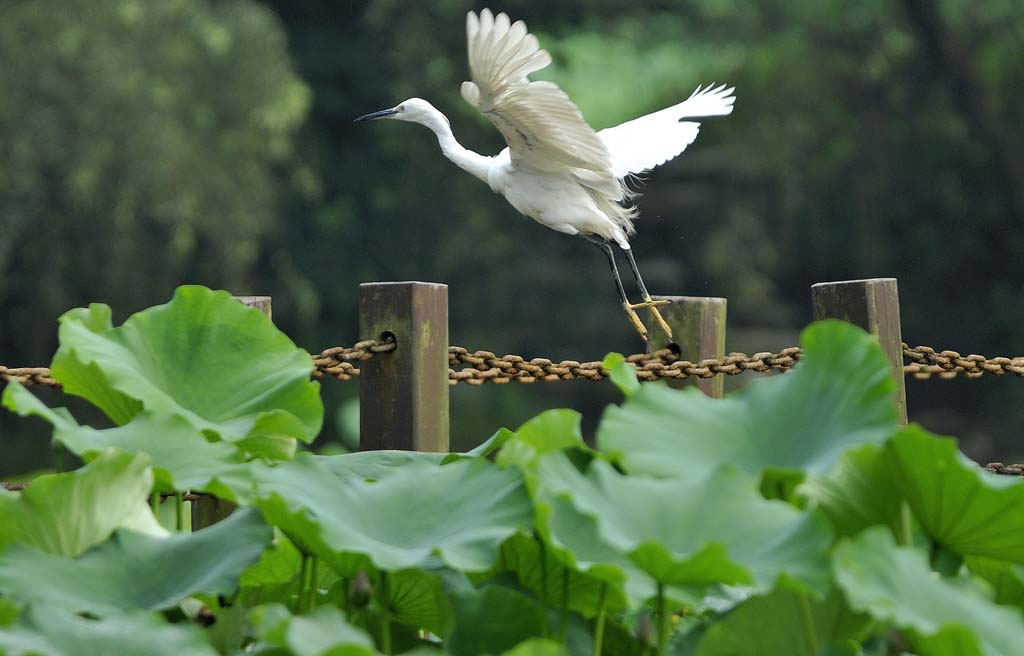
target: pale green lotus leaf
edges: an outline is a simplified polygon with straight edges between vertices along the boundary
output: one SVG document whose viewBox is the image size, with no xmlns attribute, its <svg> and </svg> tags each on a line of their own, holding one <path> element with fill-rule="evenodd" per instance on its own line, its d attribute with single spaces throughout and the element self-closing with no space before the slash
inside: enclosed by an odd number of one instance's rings
<svg viewBox="0 0 1024 656">
<path fill-rule="evenodd" d="M 23 416 L 36 415 L 54 425 L 54 439 L 88 462 L 105 449 L 114 448 L 134 453 L 143 452 L 149 456 L 155 478 L 154 489 L 162 491 L 186 490 L 207 492 L 232 501 L 246 496 L 252 484 L 248 468 L 243 465 L 243 451 L 233 443 L 220 441 L 212 442 L 188 420 L 179 415 L 142 412 L 122 426 L 100 430 L 78 424 L 65 408 L 50 409 L 20 384 L 12 382 L 4 392 L 4 406 Z"/>
<path fill-rule="evenodd" d="M 156 536 L 166 535 L 166 531 L 160 526 L 147 503 L 147 497 L 154 483 L 148 456 L 109 449 L 80 469 L 72 472 L 37 477 L 20 493 L 0 491 L 0 547 L 18 543 L 53 554 L 73 557 L 106 540 L 115 530 L 123 528 Z"/>
<path fill-rule="evenodd" d="M 109 618 L 92 619 L 60 608 L 41 607 L 30 609 L 21 623 L 0 629 L 0 653 L 10 656 L 98 656 L 141 654 L 149 656 L 216 656 L 217 652 L 205 639 L 201 631 L 193 626 L 168 624 L 159 614 L 136 612 Z"/>
<path fill-rule="evenodd" d="M 108 541 L 74 559 L 46 553 L 19 545 L 0 553 L 0 593 L 30 605 L 88 613 L 98 617 L 113 616 L 132 610 L 167 610 L 187 597 L 200 593 L 232 595 L 237 590 L 239 577 L 244 569 L 257 560 L 274 533 L 254 509 L 240 509 L 224 520 L 204 530 L 158 537 L 122 530 L 117 531 Z"/>
<path fill-rule="evenodd" d="M 942 578 L 930 569 L 926 553 L 915 548 L 897 546 L 890 531 L 883 527 L 872 527 L 851 538 L 846 538 L 837 546 L 833 557 L 836 580 L 852 608 L 901 629 L 908 635 L 919 656 L 974 653 L 985 656 L 1008 656 L 1019 654 L 1024 641 L 1024 620 L 1018 608 L 997 605 L 969 580 Z M 950 651 L 954 643 L 960 651 Z"/>
<path fill-rule="evenodd" d="M 299 456 L 293 461 L 274 467 L 260 467 L 257 472 L 257 503 L 269 521 L 281 529 L 305 551 L 319 555 L 344 576 L 353 577 L 370 566 L 391 571 L 444 564 L 467 571 L 488 570 L 494 563 L 501 543 L 518 530 L 533 524 L 533 510 L 520 473 L 513 469 L 503 469 L 485 460 L 460 460 L 440 467 L 431 462 L 412 460 L 375 483 L 358 477 L 338 477 L 311 456 Z"/>
<path fill-rule="evenodd" d="M 659 479 L 621 475 L 603 460 L 594 460 L 584 474 L 561 452 L 546 455 L 538 464 L 539 489 L 536 502 L 553 508 L 548 527 L 552 541 L 576 553 L 579 560 L 597 564 L 603 559 L 597 550 L 625 555 L 640 569 L 661 584 L 699 586 L 726 583 L 751 584 L 768 591 L 781 582 L 797 583 L 817 592 L 826 590 L 829 578 L 827 553 L 833 537 L 824 520 L 780 501 L 769 501 L 760 496 L 755 479 L 731 467 L 724 467 L 705 480 Z M 592 518 L 596 522 L 599 547 L 586 527 L 566 505 L 556 503 L 559 498 L 569 501 L 573 512 Z"/>
<path fill-rule="evenodd" d="M 711 399 L 695 389 L 677 390 L 655 384 L 642 386 L 620 406 L 608 407 L 597 433 L 598 448 L 619 460 L 630 473 L 694 480 L 707 477 L 724 462 L 757 476 L 767 471 L 785 477 L 828 473 L 846 449 L 866 443 L 879 444 L 896 432 L 898 414 L 893 394 L 896 388 L 887 359 L 874 336 L 843 322 L 827 321 L 811 325 L 803 334 L 804 357 L 790 374 L 753 381 L 748 387 L 723 399 Z"/>
<path fill-rule="evenodd" d="M 84 397 L 102 409 L 116 424 L 123 425 L 144 409 L 155 413 L 180 415 L 198 428 L 233 442 L 247 441 L 251 454 L 278 458 L 289 450 L 293 440 L 311 441 L 321 428 L 323 412 L 318 383 L 309 381 L 313 366 L 311 356 L 299 349 L 259 311 L 245 306 L 223 291 L 214 291 L 198 286 L 180 286 L 169 303 L 135 313 L 120 327 L 112 327 L 109 307 L 97 304 L 67 312 L 60 320 L 60 346 L 51 366 L 51 374 L 63 384 L 64 392 Z"/>
</svg>

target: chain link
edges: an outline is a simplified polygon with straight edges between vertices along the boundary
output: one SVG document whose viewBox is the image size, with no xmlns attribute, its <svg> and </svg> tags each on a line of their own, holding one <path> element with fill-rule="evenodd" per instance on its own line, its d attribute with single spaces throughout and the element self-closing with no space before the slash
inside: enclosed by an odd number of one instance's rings
<svg viewBox="0 0 1024 656">
<path fill-rule="evenodd" d="M 609 375 L 600 361 L 583 362 L 568 360 L 557 362 L 544 358 L 526 359 L 518 355 L 499 356 L 489 351 L 469 351 L 462 347 L 453 346 L 448 348 L 449 384 L 465 383 L 469 385 L 547 382 L 578 379 L 601 380 Z M 673 350 L 664 349 L 648 354 L 633 354 L 624 359 L 636 367 L 637 377 L 644 382 L 660 379 L 712 378 L 718 375 L 737 375 L 749 371 L 762 372 L 787 371 L 799 361 L 803 354 L 799 347 L 790 347 L 776 353 L 764 352 L 752 354 L 733 353 L 722 359 L 709 359 L 693 362 L 681 359 Z M 910 347 L 903 343 L 904 373 L 918 379 L 927 379 L 935 375 L 942 379 L 952 379 L 962 374 L 968 378 L 978 378 L 987 373 L 998 376 L 1009 374 L 1024 377 L 1024 357 L 998 357 L 989 359 L 975 354 L 964 356 L 954 351 L 939 351 L 927 346 Z M 331 347 L 314 356 L 314 379 L 329 376 L 345 381 L 359 376 L 360 370 L 354 363 L 367 361 L 379 354 L 396 351 L 397 343 L 393 340 L 362 340 L 350 347 Z M 17 380 L 27 386 L 61 387 L 45 367 L 11 368 L 0 365 L 0 381 Z M 985 465 L 984 469 L 997 474 L 1024 476 L 1024 464 L 1005 464 L 996 462 Z M 17 484 L 3 484 L 8 490 L 21 489 Z"/>
<path fill-rule="evenodd" d="M 999 376 L 1010 374 L 1024 377 L 1024 355 L 1012 358 L 1004 357 L 986 358 L 982 355 L 972 354 L 964 356 L 955 351 L 939 351 L 927 346 L 910 347 L 903 343 L 904 359 L 911 361 L 903 367 L 906 375 L 912 375 L 917 379 L 927 379 L 936 374 L 943 379 L 951 379 L 961 374 L 969 378 L 978 378 L 987 373 Z"/>
<path fill-rule="evenodd" d="M 609 376 L 600 361 L 581 362 L 574 360 L 553 361 L 545 358 L 527 359 L 515 354 L 499 356 L 489 351 L 470 351 L 462 347 L 449 347 L 449 384 L 465 383 L 469 385 L 547 382 L 581 379 L 599 381 Z M 712 378 L 718 375 L 737 375 L 749 371 L 762 372 L 787 371 L 801 359 L 802 349 L 791 346 L 776 353 L 764 352 L 752 354 L 733 353 L 721 359 L 707 359 L 696 362 L 680 359 L 672 350 L 664 349 L 648 354 L 635 354 L 625 358 L 636 367 L 639 380 L 650 381 L 659 379 Z M 999 376 L 1010 374 L 1024 377 L 1024 356 L 987 358 L 976 354 L 964 356 L 954 351 L 939 351 L 927 346 L 910 347 L 903 343 L 904 374 L 920 380 L 931 378 L 951 379 L 961 375 L 972 379 L 988 374 Z M 350 380 L 361 373 L 356 363 L 366 361 L 381 353 L 392 352 L 398 347 L 394 340 L 365 340 L 348 347 L 331 347 L 314 356 L 314 379 L 329 376 L 342 380 Z M 17 380 L 23 384 L 60 388 L 46 367 L 11 368 L 0 365 L 0 380 Z"/>
</svg>

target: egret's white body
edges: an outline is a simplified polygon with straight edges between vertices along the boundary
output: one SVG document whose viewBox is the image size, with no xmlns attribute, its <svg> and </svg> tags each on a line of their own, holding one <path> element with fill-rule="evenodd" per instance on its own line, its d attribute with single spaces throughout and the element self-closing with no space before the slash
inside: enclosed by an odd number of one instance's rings
<svg viewBox="0 0 1024 656">
<path fill-rule="evenodd" d="M 454 137 L 448 119 L 428 102 L 414 97 L 391 109 L 367 115 L 356 120 L 388 118 L 420 123 L 435 132 L 443 154 L 458 166 L 488 184 L 494 192 L 502 194 L 517 211 L 556 231 L 615 243 L 627 253 L 647 305 L 651 303 L 629 249 L 636 209 L 627 202 L 635 195 L 625 186 L 629 175 L 639 175 L 678 156 L 697 138 L 700 123 L 683 119 L 728 115 L 734 107 L 733 87 L 698 87 L 685 102 L 596 133 L 585 121 L 577 107 L 556 84 L 545 81 L 529 81 L 528 75 L 549 65 L 551 58 L 521 21 L 512 23 L 507 16 L 484 9 L 479 16 L 472 12 L 467 15 L 468 54 L 472 81 L 464 82 L 461 91 L 465 101 L 480 110 L 503 135 L 509 146 L 495 156 L 484 156 L 462 147 Z M 611 249 L 607 249 L 619 289 L 635 326 L 638 322 L 621 286 Z"/>
</svg>

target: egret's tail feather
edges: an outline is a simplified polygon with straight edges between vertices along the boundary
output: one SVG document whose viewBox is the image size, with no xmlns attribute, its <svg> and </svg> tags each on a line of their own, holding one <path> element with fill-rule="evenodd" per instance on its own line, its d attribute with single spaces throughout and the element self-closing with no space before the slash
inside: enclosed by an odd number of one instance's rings
<svg viewBox="0 0 1024 656">
<path fill-rule="evenodd" d="M 713 83 L 704 87 L 698 86 L 688 99 L 672 108 L 672 112 L 678 121 L 707 117 L 728 115 L 732 113 L 735 100 L 734 87 L 728 87 L 724 84 L 717 86 Z"/>
</svg>

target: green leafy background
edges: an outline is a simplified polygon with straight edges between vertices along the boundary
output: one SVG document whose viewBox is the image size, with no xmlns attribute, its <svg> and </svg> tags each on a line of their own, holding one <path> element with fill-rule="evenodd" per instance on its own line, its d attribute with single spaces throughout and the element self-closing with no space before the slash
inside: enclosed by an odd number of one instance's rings
<svg viewBox="0 0 1024 656">
<path fill-rule="evenodd" d="M 901 648 L 922 656 L 969 654 L 1009 656 L 1024 639 L 1024 544 L 1021 540 L 1022 480 L 988 474 L 958 451 L 956 442 L 915 426 L 899 427 L 887 361 L 873 336 L 840 321 L 812 324 L 803 334 L 804 357 L 792 373 L 762 379 L 720 401 L 658 383 L 638 385 L 633 368 L 614 354 L 605 360 L 625 398 L 604 411 L 594 449 L 583 440 L 579 412 L 548 410 L 514 430 L 500 429 L 470 452 L 440 454 L 385 451 L 316 455 L 307 447 L 324 415 L 309 357 L 260 314 L 222 293 L 189 285 L 167 304 L 143 311 L 115 327 L 108 308 L 96 305 L 64 314 L 55 374 L 69 393 L 93 401 L 116 425 L 98 428 L 81 422 L 66 408 L 51 409 L 29 389 L 12 382 L 3 391 L 4 408 L 51 428 L 53 442 L 85 461 L 78 469 L 35 477 L 27 490 L 0 494 L 0 654 L 136 653 L 141 631 L 157 642 L 154 653 L 321 655 L 431 654 L 779 656 L 837 654 L 868 655 Z M 183 495 L 200 490 L 232 510 L 226 517 L 192 532 Z M 206 364 L 165 374 L 163 363 L 188 353 L 215 354 L 217 365 L 245 379 L 226 391 Z"/>
</svg>

